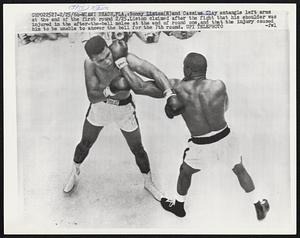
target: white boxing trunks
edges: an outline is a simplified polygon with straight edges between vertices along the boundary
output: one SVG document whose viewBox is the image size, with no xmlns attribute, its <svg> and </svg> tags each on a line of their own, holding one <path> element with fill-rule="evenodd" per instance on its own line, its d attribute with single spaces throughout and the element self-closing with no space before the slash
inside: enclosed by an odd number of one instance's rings
<svg viewBox="0 0 300 238">
<path fill-rule="evenodd" d="M 116 123 L 121 130 L 128 132 L 135 131 L 138 127 L 138 122 L 136 116 L 135 109 L 135 105 L 132 99 L 131 94 L 127 99 L 121 100 L 108 99 L 104 102 L 100 102 L 90 105 L 89 109 L 86 116 L 87 120 L 94 126 L 103 126 L 107 125 L 111 123 Z"/>
<path fill-rule="evenodd" d="M 226 163 L 233 167 L 236 164 L 241 162 L 240 158 L 241 154 L 237 138 L 231 133 L 227 125 L 226 127 L 218 131 L 197 137 L 193 137 L 188 140 L 188 146 L 184 152 L 183 161 L 187 164 L 193 168 L 202 170 L 211 167 L 213 163 L 217 161 L 221 161 Z"/>
</svg>

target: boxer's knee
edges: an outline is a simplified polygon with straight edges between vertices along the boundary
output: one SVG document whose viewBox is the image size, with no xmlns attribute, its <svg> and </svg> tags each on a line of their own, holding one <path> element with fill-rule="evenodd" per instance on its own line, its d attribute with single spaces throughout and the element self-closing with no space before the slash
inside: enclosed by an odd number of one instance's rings
<svg viewBox="0 0 300 238">
<path fill-rule="evenodd" d="M 251 177 L 245 168 L 242 163 L 239 163 L 234 166 L 232 170 L 236 175 L 241 186 L 245 191 L 246 192 L 248 193 L 254 190 L 255 188 L 255 186 Z"/>
<path fill-rule="evenodd" d="M 183 177 L 191 177 L 192 175 L 193 174 L 201 170 L 195 169 L 191 167 L 185 163 L 182 163 L 179 169 L 180 176 Z"/>
<path fill-rule="evenodd" d="M 237 175 L 245 171 L 245 169 L 242 163 L 237 163 L 239 164 L 235 164 L 232 170 L 232 171 Z"/>
</svg>

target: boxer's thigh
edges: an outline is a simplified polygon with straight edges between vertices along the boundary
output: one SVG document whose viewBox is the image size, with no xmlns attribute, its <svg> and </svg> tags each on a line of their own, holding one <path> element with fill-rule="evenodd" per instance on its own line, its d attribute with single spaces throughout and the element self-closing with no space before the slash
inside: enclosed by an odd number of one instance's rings
<svg viewBox="0 0 300 238">
<path fill-rule="evenodd" d="M 242 153 L 239 141 L 237 137 L 234 133 L 230 133 L 227 137 L 223 138 L 219 143 L 218 141 L 218 158 L 229 167 L 232 168 L 237 164 L 241 162 L 241 159 Z"/>
<path fill-rule="evenodd" d="M 184 153 L 183 159 L 184 163 L 185 163 L 194 169 L 198 169 L 203 170 L 207 169 L 213 166 L 213 164 L 217 159 L 217 158 L 214 152 L 214 147 L 212 144 L 202 145 L 195 144 L 191 142 L 189 142 L 187 147 Z"/>
<path fill-rule="evenodd" d="M 131 150 L 131 151 L 135 152 L 143 148 L 141 136 L 140 129 L 138 128 L 134 129 L 136 130 L 130 131 L 125 131 L 121 129 L 121 131 L 126 140 L 127 143 Z"/>
<path fill-rule="evenodd" d="M 96 140 L 99 134 L 103 127 L 104 126 L 95 126 L 90 123 L 86 118 L 83 126 L 82 137 L 81 141 L 85 143 L 86 144 L 91 146 Z"/>
</svg>

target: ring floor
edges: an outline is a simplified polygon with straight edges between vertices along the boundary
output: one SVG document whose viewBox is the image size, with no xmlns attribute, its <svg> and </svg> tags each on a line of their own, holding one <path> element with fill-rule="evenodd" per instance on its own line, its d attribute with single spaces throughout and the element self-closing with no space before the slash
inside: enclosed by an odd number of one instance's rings
<svg viewBox="0 0 300 238">
<path fill-rule="evenodd" d="M 162 209 L 160 204 L 143 188 L 143 179 L 126 144 L 125 140 L 114 124 L 104 128 L 83 165 L 81 171 L 81 178 L 77 191 L 71 196 L 66 196 L 62 190 L 70 171 L 75 147 L 80 140 L 84 118 L 89 105 L 85 88 L 83 62 L 86 56 L 81 41 L 70 43 L 67 38 L 17 46 L 16 54 L 18 170 L 24 221 L 23 229 L 33 233 L 193 233 L 201 234 L 268 233 L 283 233 L 289 230 L 292 222 L 291 217 L 289 135 L 289 75 L 287 35 L 288 31 L 259 31 L 231 32 L 203 31 L 186 40 L 181 40 L 161 34 L 159 42 L 155 44 L 146 44 L 134 36 L 129 40 L 129 51 L 157 66 L 170 78 L 183 78 L 182 66 L 185 55 L 190 52 L 199 52 L 205 55 L 208 61 L 207 77 L 211 79 L 221 79 L 226 83 L 229 96 L 229 110 L 226 117 L 231 128 L 238 134 L 243 150 L 243 161 L 263 198 L 269 198 L 271 209 L 266 219 L 261 222 L 257 221 L 253 205 L 239 185 L 232 171 L 223 165 L 212 163 L 210 168 L 193 176 L 192 183 L 186 202 L 187 217 L 178 218 Z M 164 100 L 135 95 L 137 114 L 141 128 L 143 144 L 149 155 L 154 183 L 169 197 L 174 198 L 179 167 L 189 134 L 181 117 L 169 121 L 164 114 Z"/>
</svg>

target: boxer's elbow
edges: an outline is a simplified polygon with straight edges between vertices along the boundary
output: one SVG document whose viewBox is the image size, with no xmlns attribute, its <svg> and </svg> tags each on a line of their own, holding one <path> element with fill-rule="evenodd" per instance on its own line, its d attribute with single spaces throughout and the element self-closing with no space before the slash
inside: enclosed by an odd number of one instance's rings
<svg viewBox="0 0 300 238">
<path fill-rule="evenodd" d="M 146 82 L 145 82 L 143 90 L 143 94 L 146 95 L 147 95 L 154 98 L 163 98 L 164 96 L 162 91 L 156 86 L 154 82 L 150 81 Z"/>
<path fill-rule="evenodd" d="M 136 82 L 135 83 L 130 85 L 131 88 L 135 94 L 143 94 L 145 87 L 143 82 L 138 81 Z"/>
<path fill-rule="evenodd" d="M 144 90 L 143 87 L 139 86 L 134 86 L 136 87 L 132 87 L 132 91 L 136 94 L 141 94 L 139 95 L 144 94 Z"/>
<path fill-rule="evenodd" d="M 104 100 L 105 98 L 103 94 L 103 98 L 100 94 L 99 96 L 99 92 L 91 91 L 89 92 L 88 93 L 88 98 L 91 103 L 96 103 Z"/>
<path fill-rule="evenodd" d="M 92 103 L 96 103 L 97 101 L 97 99 L 93 96 L 89 94 L 88 93 L 88 98 L 91 104 Z"/>
</svg>

